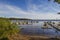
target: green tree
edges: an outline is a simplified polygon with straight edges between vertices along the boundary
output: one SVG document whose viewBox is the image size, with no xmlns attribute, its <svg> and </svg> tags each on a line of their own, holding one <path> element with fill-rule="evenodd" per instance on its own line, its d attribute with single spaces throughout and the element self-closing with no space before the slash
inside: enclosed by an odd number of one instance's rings
<svg viewBox="0 0 60 40">
<path fill-rule="evenodd" d="M 58 2 L 56 3 L 60 4 L 60 0 L 54 0 L 54 2 Z M 52 0 L 47 0 L 50 1 Z"/>
<path fill-rule="evenodd" d="M 4 38 L 8 38 L 10 35 L 14 35 L 18 33 L 19 31 L 18 27 L 16 26 L 18 25 L 12 24 L 11 25 L 11 21 L 8 19 L 4 18 L 0 18 L 0 39 Z"/>
<path fill-rule="evenodd" d="M 60 4 L 60 0 L 54 0 L 54 2 L 58 2 L 56 3 Z"/>
</svg>

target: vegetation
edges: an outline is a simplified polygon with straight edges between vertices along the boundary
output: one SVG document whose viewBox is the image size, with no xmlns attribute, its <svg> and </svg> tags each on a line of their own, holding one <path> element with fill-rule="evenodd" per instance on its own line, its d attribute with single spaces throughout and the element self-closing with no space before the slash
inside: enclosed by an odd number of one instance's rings
<svg viewBox="0 0 60 40">
<path fill-rule="evenodd" d="M 17 25 L 13 24 L 11 24 L 11 21 L 9 19 L 5 18 L 0 18 L 0 40 L 4 39 L 3 40 L 5 39 L 8 40 L 9 36 L 17 34 L 19 32 L 19 28 L 18 30 Z"/>
<path fill-rule="evenodd" d="M 9 20 L 31 20 L 33 19 L 23 18 L 9 18 Z"/>
<path fill-rule="evenodd" d="M 58 2 L 56 3 L 60 4 L 60 0 L 54 0 L 54 2 Z M 47 0 L 49 1 L 51 0 Z"/>
<path fill-rule="evenodd" d="M 60 4 L 60 0 L 54 0 L 54 2 L 58 2 L 56 3 Z"/>
<path fill-rule="evenodd" d="M 59 14 L 60 14 L 60 12 L 56 13 Z"/>
</svg>

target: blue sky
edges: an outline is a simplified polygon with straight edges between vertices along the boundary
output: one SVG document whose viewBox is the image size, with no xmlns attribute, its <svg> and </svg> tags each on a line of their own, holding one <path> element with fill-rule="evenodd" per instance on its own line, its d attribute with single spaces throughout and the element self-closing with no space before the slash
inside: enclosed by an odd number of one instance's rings
<svg viewBox="0 0 60 40">
<path fill-rule="evenodd" d="M 60 15 L 56 14 L 59 12 L 60 12 L 60 4 L 58 4 L 55 2 L 53 2 L 53 0 L 50 1 L 46 0 L 0 0 L 0 16 L 3 17 L 12 17 L 25 18 L 37 19 L 60 19 L 59 16 L 60 18 Z"/>
</svg>

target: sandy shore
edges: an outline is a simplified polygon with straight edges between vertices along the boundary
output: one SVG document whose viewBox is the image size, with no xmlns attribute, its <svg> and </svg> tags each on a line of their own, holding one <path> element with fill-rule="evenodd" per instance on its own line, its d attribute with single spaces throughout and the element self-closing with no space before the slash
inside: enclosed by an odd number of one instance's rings
<svg viewBox="0 0 60 40">
<path fill-rule="evenodd" d="M 55 37 L 43 36 L 34 36 L 26 35 L 22 35 L 28 37 L 28 40 L 60 40 L 60 37 Z"/>
<path fill-rule="evenodd" d="M 10 37 L 10 40 L 60 40 L 60 36 L 59 38 L 51 38 L 48 36 L 38 36 L 26 35 L 16 34 L 18 35 L 14 35 Z"/>
</svg>

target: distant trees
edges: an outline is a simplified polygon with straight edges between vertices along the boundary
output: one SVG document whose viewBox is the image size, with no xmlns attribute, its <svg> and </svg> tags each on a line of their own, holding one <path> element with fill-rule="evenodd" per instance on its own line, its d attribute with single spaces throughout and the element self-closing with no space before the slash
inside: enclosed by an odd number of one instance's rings
<svg viewBox="0 0 60 40">
<path fill-rule="evenodd" d="M 4 39 L 5 38 L 7 40 L 8 37 L 15 34 L 19 32 L 19 30 L 17 26 L 18 25 L 12 24 L 11 25 L 11 21 L 8 19 L 4 18 L 0 18 L 0 39 Z"/>
</svg>

